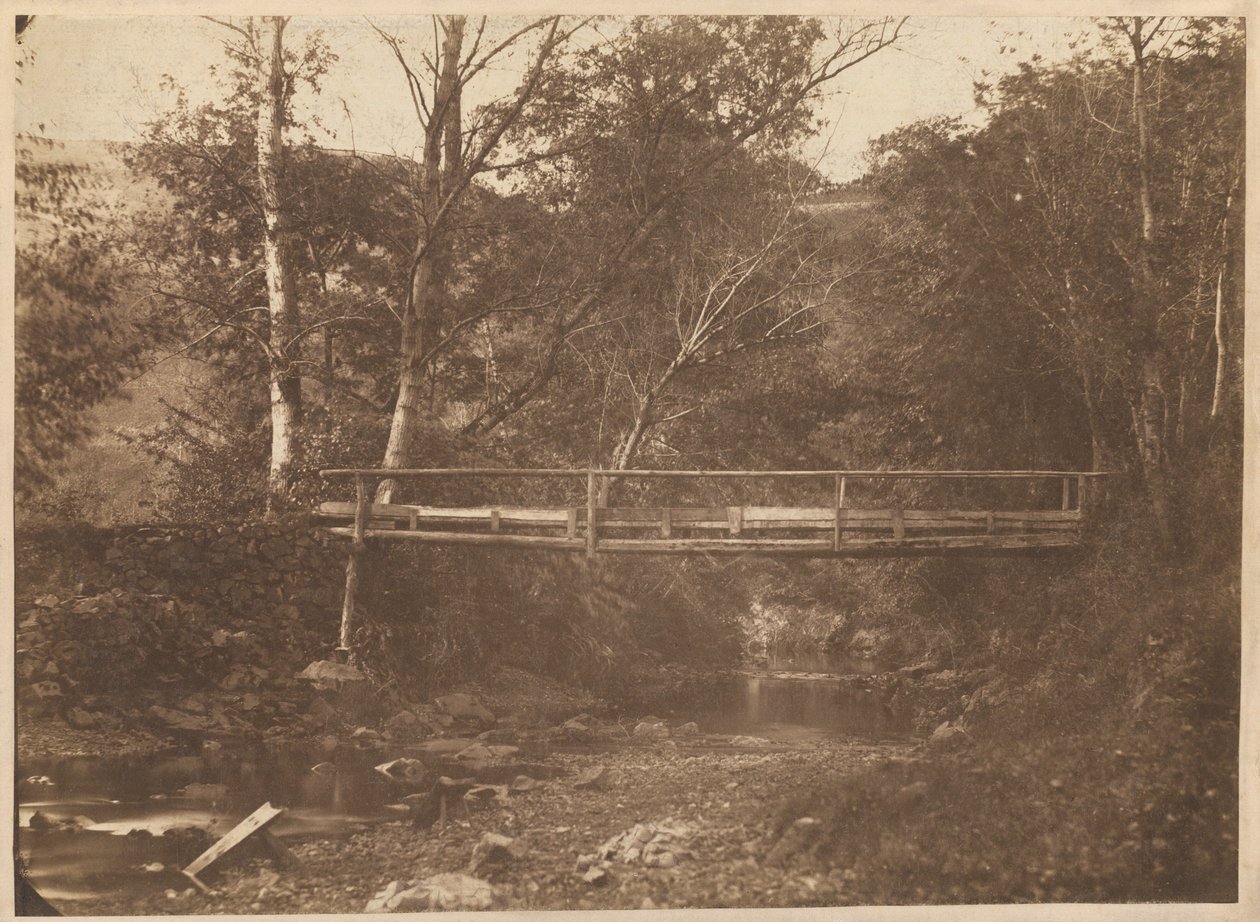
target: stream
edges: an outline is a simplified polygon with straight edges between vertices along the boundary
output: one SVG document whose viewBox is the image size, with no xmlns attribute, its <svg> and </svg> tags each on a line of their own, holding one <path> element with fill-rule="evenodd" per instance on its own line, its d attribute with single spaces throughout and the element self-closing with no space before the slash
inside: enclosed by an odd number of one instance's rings
<svg viewBox="0 0 1260 922">
<path fill-rule="evenodd" d="M 55 906 L 89 898 L 186 888 L 190 883 L 178 870 L 265 801 L 286 809 L 271 830 L 286 841 L 344 837 L 397 815 L 387 808 L 401 799 L 398 787 L 372 767 L 402 755 L 418 758 L 443 772 L 460 741 L 441 739 L 419 744 L 360 749 L 344 742 L 331 751 L 316 744 L 243 744 L 131 758 L 87 756 L 23 760 L 17 768 L 18 847 L 28 881 Z M 847 687 L 838 675 L 874 671 L 867 662 L 844 662 L 824 657 L 770 658 L 767 667 L 694 688 L 664 714 L 672 725 L 695 720 L 701 733 L 754 736 L 793 746 L 828 737 L 888 738 L 905 735 L 875 692 Z M 546 744 L 522 745 L 522 757 L 546 759 Z M 313 765 L 332 762 L 337 769 L 313 772 Z M 485 777 L 478 780 L 500 783 L 511 778 Z"/>
</svg>

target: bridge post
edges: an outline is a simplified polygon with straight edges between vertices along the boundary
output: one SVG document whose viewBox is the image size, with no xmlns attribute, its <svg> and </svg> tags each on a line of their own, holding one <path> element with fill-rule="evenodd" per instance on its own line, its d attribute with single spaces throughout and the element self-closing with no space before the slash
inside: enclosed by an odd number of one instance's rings
<svg viewBox="0 0 1260 922">
<path fill-rule="evenodd" d="M 347 661 L 352 658 L 350 644 L 353 628 L 360 563 L 365 544 L 365 535 L 367 515 L 367 486 L 363 475 L 356 473 L 355 477 L 356 493 L 356 502 L 354 528 L 346 572 L 346 582 L 337 654 L 342 659 Z"/>
<path fill-rule="evenodd" d="M 1066 476 L 1062 478 L 1062 511 L 1068 511 L 1071 509 L 1071 478 Z"/>
<path fill-rule="evenodd" d="M 834 550 L 839 551 L 842 543 L 846 516 L 845 503 L 846 480 L 844 476 L 837 474 L 835 478 L 834 499 L 834 511 L 835 515 L 833 545 Z"/>
<path fill-rule="evenodd" d="M 587 517 L 586 556 L 594 559 L 597 549 L 597 521 L 596 512 L 598 505 L 598 491 L 597 478 L 593 469 L 587 469 Z"/>
</svg>

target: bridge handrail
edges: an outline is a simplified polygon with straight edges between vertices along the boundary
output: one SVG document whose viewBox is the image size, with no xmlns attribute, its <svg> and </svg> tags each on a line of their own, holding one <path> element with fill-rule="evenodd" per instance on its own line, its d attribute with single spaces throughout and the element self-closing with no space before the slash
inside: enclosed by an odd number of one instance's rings
<svg viewBox="0 0 1260 922">
<path fill-rule="evenodd" d="M 319 473 L 325 480 L 355 477 L 406 478 L 440 476 L 557 477 L 569 476 L 578 477 L 594 476 L 620 478 L 678 478 L 701 477 L 738 478 L 779 478 L 844 477 L 868 479 L 924 479 L 943 478 L 966 479 L 1102 477 L 1115 473 L 1106 471 L 992 470 L 955 470 L 941 471 L 919 470 L 799 470 L 777 471 L 703 470 L 622 470 L 593 468 L 585 469 L 439 468 L 415 469 L 322 469 Z"/>
</svg>

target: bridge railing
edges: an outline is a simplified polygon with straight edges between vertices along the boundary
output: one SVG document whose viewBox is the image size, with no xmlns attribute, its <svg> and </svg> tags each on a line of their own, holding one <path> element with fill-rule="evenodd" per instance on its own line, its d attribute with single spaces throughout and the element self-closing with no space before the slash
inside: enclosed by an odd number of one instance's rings
<svg viewBox="0 0 1260 922">
<path fill-rule="evenodd" d="M 668 552 L 754 550 L 779 553 L 858 550 L 855 541 L 868 548 L 911 545 L 927 548 L 951 546 L 950 538 L 989 536 L 966 542 L 971 546 L 1013 547 L 1063 544 L 1079 533 L 1087 505 L 1088 484 L 1101 472 L 1029 470 L 1019 471 L 840 470 L 776 471 L 447 468 L 443 469 L 331 469 L 320 472 L 327 480 L 353 479 L 357 489 L 354 503 L 324 503 L 318 511 L 333 533 L 352 537 L 359 546 L 366 536 L 419 539 L 433 542 L 550 547 L 584 551 L 592 557 L 600 550 Z M 369 490 L 381 481 L 476 478 L 586 480 L 585 504 L 537 505 L 482 503 L 475 506 L 440 506 L 373 502 Z M 607 505 L 608 488 L 617 481 L 681 480 L 748 480 L 810 481 L 825 488 L 826 504 L 686 506 L 668 505 Z M 1043 499 L 1051 487 L 1056 501 L 1051 508 L 1033 508 L 1031 503 L 1004 509 L 991 501 L 971 504 L 971 508 L 914 509 L 895 496 L 876 507 L 854 504 L 854 485 L 905 482 L 940 484 L 962 481 L 1036 484 Z"/>
</svg>

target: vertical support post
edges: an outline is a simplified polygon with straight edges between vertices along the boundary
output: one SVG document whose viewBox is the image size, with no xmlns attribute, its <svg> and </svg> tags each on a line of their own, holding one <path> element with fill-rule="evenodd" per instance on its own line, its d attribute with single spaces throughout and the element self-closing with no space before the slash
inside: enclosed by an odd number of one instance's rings
<svg viewBox="0 0 1260 922">
<path fill-rule="evenodd" d="M 1083 519 L 1085 511 L 1086 477 L 1082 474 L 1078 474 L 1077 479 L 1077 486 L 1076 509 L 1078 513 Z"/>
<path fill-rule="evenodd" d="M 842 543 L 846 517 L 845 500 L 846 480 L 844 476 L 837 474 L 835 478 L 834 495 L 834 512 L 835 516 L 834 525 L 833 549 L 839 551 Z"/>
<path fill-rule="evenodd" d="M 672 510 L 669 506 L 662 507 L 661 515 L 660 536 L 665 539 L 669 539 L 672 535 Z"/>
<path fill-rule="evenodd" d="M 1068 511 L 1071 509 L 1071 477 L 1062 477 L 1062 511 Z"/>
<path fill-rule="evenodd" d="M 892 524 L 895 540 L 901 540 L 905 538 L 904 514 L 900 504 L 894 506 L 891 513 L 892 517 Z"/>
<path fill-rule="evenodd" d="M 741 535 L 743 523 L 743 506 L 728 506 L 728 520 L 729 532 L 731 537 L 737 537 Z"/>
<path fill-rule="evenodd" d="M 492 509 L 490 512 L 490 529 L 492 533 L 499 533 L 501 526 L 501 512 L 497 509 Z"/>
<path fill-rule="evenodd" d="M 995 533 L 995 513 L 989 510 L 986 514 L 986 534 L 991 535 Z"/>
<path fill-rule="evenodd" d="M 587 513 L 586 556 L 593 559 L 596 554 L 598 525 L 596 516 L 598 495 L 597 480 L 594 470 L 588 468 L 587 475 Z"/>
<path fill-rule="evenodd" d="M 345 592 L 337 653 L 346 660 L 351 659 L 350 643 L 354 624 L 355 606 L 361 559 L 365 545 L 365 536 L 368 507 L 367 488 L 364 475 L 355 473 L 356 505 L 353 538 L 347 563 Z"/>
<path fill-rule="evenodd" d="M 566 511 L 566 537 L 570 539 L 576 538 L 577 532 L 577 511 L 576 507 L 569 507 Z"/>
</svg>

